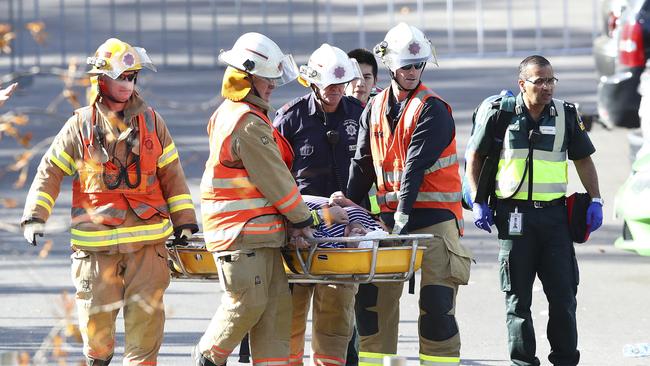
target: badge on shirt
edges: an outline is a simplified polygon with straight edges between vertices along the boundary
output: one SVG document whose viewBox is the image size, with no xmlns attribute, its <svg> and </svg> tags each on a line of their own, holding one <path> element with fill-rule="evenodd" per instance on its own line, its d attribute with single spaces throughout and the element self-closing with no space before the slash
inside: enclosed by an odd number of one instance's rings
<svg viewBox="0 0 650 366">
<path fill-rule="evenodd" d="M 356 151 L 356 149 L 357 145 L 355 144 L 353 145 L 349 145 L 349 151 Z"/>
<path fill-rule="evenodd" d="M 514 123 L 509 125 L 508 128 L 509 130 L 514 131 L 519 131 L 520 129 L 520 125 L 518 120 Z"/>
<path fill-rule="evenodd" d="M 522 235 L 523 231 L 523 213 L 518 212 L 518 208 L 515 208 L 514 212 L 511 212 L 509 218 L 509 235 L 514 236 Z"/>
<path fill-rule="evenodd" d="M 346 133 L 351 137 L 356 137 L 357 133 L 357 121 L 352 119 L 348 119 L 343 122 L 343 125 L 344 123 Z"/>
<path fill-rule="evenodd" d="M 556 127 L 554 126 L 540 126 L 540 130 L 541 134 L 550 135 L 555 135 L 556 133 Z"/>
<path fill-rule="evenodd" d="M 314 146 L 307 143 L 306 143 L 299 149 L 301 157 L 302 156 L 305 157 L 312 155 L 314 151 Z"/>
<path fill-rule="evenodd" d="M 267 145 L 270 142 L 267 136 L 262 136 L 261 139 L 261 141 L 263 145 Z"/>
</svg>

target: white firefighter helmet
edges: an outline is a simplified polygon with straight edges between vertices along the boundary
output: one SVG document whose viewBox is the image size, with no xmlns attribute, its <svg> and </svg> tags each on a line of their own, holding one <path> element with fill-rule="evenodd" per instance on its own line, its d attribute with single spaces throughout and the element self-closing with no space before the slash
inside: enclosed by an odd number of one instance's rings
<svg viewBox="0 0 650 366">
<path fill-rule="evenodd" d="M 277 86 L 287 83 L 295 79 L 298 73 L 298 69 L 292 55 L 283 53 L 276 43 L 269 38 L 259 33 L 253 32 L 249 32 L 244 34 L 237 39 L 231 50 L 221 52 L 219 56 L 219 60 L 239 70 L 261 77 L 275 81 Z"/>
<path fill-rule="evenodd" d="M 391 72 L 394 72 L 401 67 L 422 62 L 426 62 L 432 60 L 437 66 L 437 61 L 434 48 L 429 39 L 425 36 L 423 32 L 414 26 L 410 26 L 403 22 L 401 22 L 388 31 L 383 41 L 378 44 L 374 47 L 373 51 L 382 61 Z"/>
<path fill-rule="evenodd" d="M 91 69 L 87 73 L 98 75 L 103 74 L 115 79 L 126 71 L 140 70 L 144 67 L 156 72 L 156 68 L 147 54 L 145 49 L 140 47 L 134 47 L 127 43 L 115 38 L 110 38 L 100 45 L 93 57 L 87 57 L 87 64 L 92 65 Z"/>
<path fill-rule="evenodd" d="M 360 68 L 356 60 L 349 58 L 347 54 L 339 48 L 338 48 L 325 43 L 312 53 L 307 64 L 300 67 L 300 80 L 302 84 L 308 86 L 312 84 L 321 89 L 323 89 L 331 85 L 347 83 L 355 79 L 363 79 Z"/>
</svg>

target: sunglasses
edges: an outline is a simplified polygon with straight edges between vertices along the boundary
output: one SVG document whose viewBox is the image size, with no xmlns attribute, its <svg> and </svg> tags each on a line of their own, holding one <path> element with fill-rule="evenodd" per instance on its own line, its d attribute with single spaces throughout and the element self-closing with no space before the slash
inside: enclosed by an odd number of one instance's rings
<svg viewBox="0 0 650 366">
<path fill-rule="evenodd" d="M 128 82 L 134 81 L 137 77 L 138 74 L 136 73 L 131 73 L 129 74 L 122 74 L 118 76 L 116 80 L 125 81 L 130 81 Z"/>
<path fill-rule="evenodd" d="M 421 69 L 425 66 L 426 62 L 418 62 L 420 63 L 406 65 L 402 67 L 399 68 L 402 70 L 407 71 L 414 67 L 416 70 L 420 70 Z"/>
<path fill-rule="evenodd" d="M 524 80 L 538 87 L 547 86 L 549 87 L 557 85 L 558 79 L 554 77 L 548 78 L 541 78 L 541 77 L 534 80 L 526 79 Z"/>
</svg>

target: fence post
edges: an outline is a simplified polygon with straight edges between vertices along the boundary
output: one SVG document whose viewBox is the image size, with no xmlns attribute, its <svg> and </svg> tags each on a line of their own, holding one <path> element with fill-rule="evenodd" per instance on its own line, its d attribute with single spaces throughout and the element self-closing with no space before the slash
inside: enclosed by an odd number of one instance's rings
<svg viewBox="0 0 650 366">
<path fill-rule="evenodd" d="M 161 8 L 160 6 L 161 12 L 161 48 L 163 60 L 163 64 L 166 68 L 168 66 L 167 41 L 167 0 L 161 0 Z"/>
<path fill-rule="evenodd" d="M 65 19 L 65 0 L 59 0 L 59 24 L 61 24 L 60 35 L 60 39 L 61 45 L 60 44 L 61 55 L 61 66 L 64 67 L 66 63 L 66 39 L 65 32 L 66 34 L 65 27 L 66 24 Z"/>
<path fill-rule="evenodd" d="M 116 11 L 115 0 L 110 0 L 109 7 L 109 11 L 110 17 L 109 15 L 110 21 L 109 19 L 110 25 L 110 36 L 115 38 L 116 34 Z"/>
<path fill-rule="evenodd" d="M 15 0 L 9 0 L 8 5 L 8 7 L 9 23 L 13 32 L 16 32 L 16 24 L 14 20 L 14 12 L 13 1 Z M 15 57 L 15 46 L 14 48 L 10 54 L 10 72 L 14 72 L 16 67 L 15 62 L 16 62 Z"/>
<path fill-rule="evenodd" d="M 212 30 L 212 37 L 213 43 L 212 47 L 213 51 L 213 66 L 216 67 L 218 63 L 219 45 L 218 28 L 217 5 L 217 0 L 210 0 L 211 8 L 211 14 L 212 20 L 211 24 Z"/>
<path fill-rule="evenodd" d="M 191 9 L 191 0 L 186 0 L 186 16 L 187 38 L 188 60 L 189 65 L 189 69 L 193 69 L 193 59 L 192 36 L 192 32 Z"/>
<path fill-rule="evenodd" d="M 17 41 L 16 46 L 13 51 L 18 54 L 18 63 L 21 68 L 24 67 L 24 48 L 25 42 L 24 33 L 25 35 L 24 28 L 23 5 L 22 0 L 18 1 L 17 15 L 18 19 L 17 20 L 17 26 L 13 30 L 17 35 Z"/>
<path fill-rule="evenodd" d="M 293 19 L 293 7 L 292 0 L 288 0 L 288 10 L 287 14 L 288 20 L 288 32 L 289 40 L 294 40 Z M 290 47 L 289 49 L 292 54 L 295 53 L 294 44 L 294 42 L 289 42 Z"/>
<path fill-rule="evenodd" d="M 447 28 L 447 37 L 449 53 L 453 55 L 455 52 L 455 45 L 454 22 L 454 9 L 453 0 L 447 0 L 446 3 Z"/>
<path fill-rule="evenodd" d="M 135 14 L 136 18 L 135 22 L 136 28 L 136 43 L 139 47 L 143 47 L 142 41 L 141 26 L 141 17 L 142 13 L 141 8 L 141 0 L 136 0 L 136 9 Z"/>
<path fill-rule="evenodd" d="M 536 24 L 535 36 L 536 52 L 540 52 L 542 48 L 542 40 L 541 17 L 540 0 L 535 0 L 535 4 L 534 8 L 535 12 L 535 26 Z"/>
<path fill-rule="evenodd" d="M 331 0 L 327 0 L 326 5 L 326 34 L 327 43 L 332 44 L 333 44 L 332 21 L 332 13 Z"/>
<path fill-rule="evenodd" d="M 318 20 L 318 0 L 313 0 L 313 40 L 314 46 L 313 44 L 313 49 L 316 49 L 318 46 L 319 29 Z"/>
<path fill-rule="evenodd" d="M 34 9 L 34 21 L 39 21 L 40 15 L 39 2 L 38 0 L 34 0 L 34 5 L 33 3 Z M 40 45 L 37 45 L 36 50 L 35 48 L 36 58 L 36 66 L 40 67 L 41 65 L 41 54 Z"/>
<path fill-rule="evenodd" d="M 569 19 L 568 0 L 563 0 L 563 52 L 567 53 L 569 51 L 570 45 L 570 38 Z"/>
<path fill-rule="evenodd" d="M 484 30 L 483 13 L 482 0 L 476 0 L 476 17 L 477 21 L 476 25 L 477 37 L 477 49 L 479 57 L 484 55 Z"/>
<path fill-rule="evenodd" d="M 417 0 L 417 6 L 418 20 L 420 29 L 424 32 L 426 27 L 424 17 L 424 0 Z"/>
<path fill-rule="evenodd" d="M 507 8 L 506 10 L 507 14 L 507 18 L 506 39 L 506 50 L 508 56 L 513 56 L 514 52 L 513 37 L 513 32 L 512 9 L 512 0 L 507 0 L 506 4 Z"/>
<path fill-rule="evenodd" d="M 364 20 L 364 7 L 363 0 L 357 0 L 357 17 L 359 24 L 359 47 L 361 48 L 365 48 L 366 46 L 366 40 Z"/>
</svg>

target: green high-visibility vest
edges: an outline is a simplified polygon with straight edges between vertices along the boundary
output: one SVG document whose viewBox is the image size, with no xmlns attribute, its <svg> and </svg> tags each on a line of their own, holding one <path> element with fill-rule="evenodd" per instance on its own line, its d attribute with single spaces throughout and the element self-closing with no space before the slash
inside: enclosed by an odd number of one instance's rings
<svg viewBox="0 0 650 366">
<path fill-rule="evenodd" d="M 539 131 L 541 134 L 532 151 L 533 172 L 532 177 L 532 200 L 539 201 L 548 201 L 565 196 L 568 179 L 567 144 L 566 138 L 565 105 L 563 100 L 553 99 L 550 109 L 551 118 L 546 118 L 540 121 Z M 529 195 L 529 187 L 530 171 L 526 171 L 525 178 L 526 159 L 529 153 L 529 125 L 534 122 L 528 120 L 523 110 L 521 98 L 517 98 L 517 105 L 512 119 L 504 137 L 504 147 L 501 153 L 496 179 L 495 190 L 497 198 L 509 198 L 527 200 Z M 513 197 L 511 197 L 522 180 L 521 187 Z"/>
</svg>

